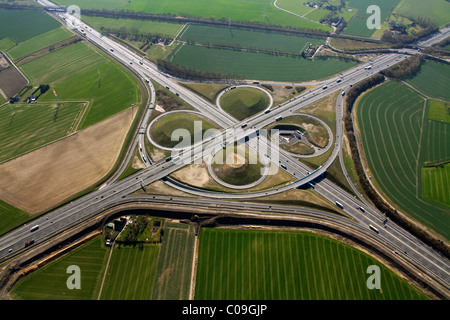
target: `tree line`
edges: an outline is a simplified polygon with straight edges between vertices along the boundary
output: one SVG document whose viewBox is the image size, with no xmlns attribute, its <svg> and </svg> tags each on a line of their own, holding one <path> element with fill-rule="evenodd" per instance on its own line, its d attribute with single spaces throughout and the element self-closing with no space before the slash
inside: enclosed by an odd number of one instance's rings
<svg viewBox="0 0 450 320">
<path fill-rule="evenodd" d="M 163 60 L 159 59 L 157 62 L 158 69 L 164 72 L 172 75 L 182 79 L 193 80 L 241 80 L 245 78 L 245 76 L 231 73 L 227 74 L 216 73 L 212 72 L 207 72 L 195 69 L 190 68 L 185 66 L 177 65 L 172 63 L 167 60 Z"/>
<path fill-rule="evenodd" d="M 424 61 L 424 56 L 420 54 L 415 55 L 410 57 L 379 72 L 383 75 L 389 78 L 401 80 L 399 79 L 405 79 L 414 76 L 420 69 Z"/>
<path fill-rule="evenodd" d="M 379 73 L 355 85 L 347 92 L 346 105 L 344 109 L 344 117 L 345 133 L 348 139 L 351 151 L 351 156 L 355 166 L 359 181 L 364 191 L 369 198 L 379 211 L 385 213 L 387 217 L 407 230 L 421 240 L 426 244 L 431 246 L 443 254 L 450 259 L 450 251 L 448 246 L 442 241 L 433 237 L 421 228 L 417 226 L 401 215 L 380 197 L 377 191 L 373 188 L 366 175 L 360 156 L 352 121 L 351 113 L 357 97 L 365 91 L 375 86 L 384 82 L 386 77 Z"/>
<path fill-rule="evenodd" d="M 142 43 L 139 48 L 141 50 L 145 52 L 151 45 L 156 44 L 162 42 L 166 44 L 172 41 L 172 39 L 162 35 L 161 34 L 145 33 L 140 32 L 137 28 L 133 28 L 129 29 L 123 26 L 119 28 L 106 28 L 108 27 L 100 27 L 100 32 L 103 34 L 112 34 L 123 40 L 128 40 Z"/>
</svg>

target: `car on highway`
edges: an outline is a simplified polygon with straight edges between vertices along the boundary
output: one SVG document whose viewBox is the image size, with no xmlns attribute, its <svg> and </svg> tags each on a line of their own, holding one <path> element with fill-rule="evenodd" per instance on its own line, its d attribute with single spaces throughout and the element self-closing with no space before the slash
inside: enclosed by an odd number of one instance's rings
<svg viewBox="0 0 450 320">
<path fill-rule="evenodd" d="M 328 88 L 328 86 L 327 85 L 323 86 L 322 90 L 323 89 L 324 90 Z"/>
</svg>

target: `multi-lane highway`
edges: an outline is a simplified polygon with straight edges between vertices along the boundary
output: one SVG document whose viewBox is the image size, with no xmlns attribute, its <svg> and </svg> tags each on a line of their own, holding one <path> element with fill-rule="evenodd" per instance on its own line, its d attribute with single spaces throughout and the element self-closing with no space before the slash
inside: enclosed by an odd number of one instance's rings
<svg viewBox="0 0 450 320">
<path fill-rule="evenodd" d="M 197 145 L 184 149 L 178 161 L 165 161 L 151 164 L 144 148 L 140 149 L 140 156 L 147 160 L 147 168 L 118 182 L 112 179 L 100 189 L 51 212 L 37 219 L 30 224 L 17 229 L 0 238 L 0 259 L 6 259 L 24 249 L 24 244 L 33 239 L 35 243 L 42 242 L 101 211 L 112 204 L 129 201 L 131 193 L 147 185 L 164 178 L 189 163 L 200 160 L 204 157 L 221 149 L 223 141 L 239 141 L 272 123 L 279 117 L 286 117 L 334 92 L 345 92 L 352 85 L 408 57 L 408 54 L 385 54 L 322 82 L 317 87 L 271 109 L 270 113 L 261 113 L 239 122 L 216 106 L 198 96 L 179 84 L 174 79 L 159 71 L 155 65 L 143 59 L 131 51 L 101 34 L 87 25 L 78 21 L 80 27 L 78 31 L 87 39 L 141 76 L 143 80 L 152 80 L 162 85 L 199 111 L 205 117 L 215 122 L 222 130 L 216 135 Z M 401 228 L 390 221 L 386 223 L 384 215 L 361 200 L 349 194 L 326 179 L 322 179 L 314 185 L 314 190 L 334 204 L 355 220 L 360 229 L 365 231 L 368 236 L 377 238 L 388 247 L 428 275 L 440 282 L 448 289 L 450 282 L 450 265 L 448 260 Z M 243 199 L 258 198 L 292 189 L 319 178 L 333 162 L 341 150 L 342 134 L 342 95 L 336 105 L 336 136 L 332 137 L 334 146 L 332 154 L 319 169 L 314 171 L 301 163 L 289 153 L 279 149 L 278 159 L 270 159 L 298 179 L 293 183 L 274 189 L 254 192 L 230 193 L 209 192 L 168 181 L 174 187 L 200 196 L 212 198 L 216 204 L 223 203 L 222 199 Z M 144 134 L 150 114 L 155 102 L 154 87 L 148 82 L 151 98 L 135 139 L 134 146 L 144 146 Z M 176 198 L 177 203 L 191 205 L 197 201 L 189 198 Z M 66 13 L 54 13 L 66 21 L 71 21 L 72 17 Z M 226 201 L 227 205 L 245 208 L 245 203 Z M 40 5 L 53 6 L 50 1 L 39 0 Z M 270 145 L 264 137 L 260 135 L 263 144 Z M 323 212 L 323 218 L 334 219 Z M 40 226 L 35 230 L 31 231 L 32 226 Z M 433 37 L 426 43 L 434 43 Z M 244 124 L 247 130 L 239 130 Z M 443 38 L 440 33 L 437 38 Z"/>
</svg>

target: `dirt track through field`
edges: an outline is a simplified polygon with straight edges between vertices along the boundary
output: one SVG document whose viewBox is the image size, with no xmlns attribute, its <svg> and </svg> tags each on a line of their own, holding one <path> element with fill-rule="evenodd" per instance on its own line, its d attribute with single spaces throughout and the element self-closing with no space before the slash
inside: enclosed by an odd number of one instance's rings
<svg viewBox="0 0 450 320">
<path fill-rule="evenodd" d="M 63 140 L 57 142 L 1 165 L 0 170 L 1 183 L 0 194 L 1 199 L 18 208 L 31 214 L 35 214 L 46 211 L 91 186 L 103 178 L 113 167 L 118 158 L 120 151 L 132 122 L 131 109 L 128 109 L 97 124 L 89 127 Z"/>
</svg>

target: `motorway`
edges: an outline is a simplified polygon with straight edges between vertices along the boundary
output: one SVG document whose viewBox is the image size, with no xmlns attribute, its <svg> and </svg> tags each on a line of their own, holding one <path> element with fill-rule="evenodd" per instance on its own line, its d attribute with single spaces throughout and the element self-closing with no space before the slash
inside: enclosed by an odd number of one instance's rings
<svg viewBox="0 0 450 320">
<path fill-rule="evenodd" d="M 112 204 L 128 201 L 132 193 L 158 180 L 165 178 L 177 170 L 194 161 L 198 161 L 222 148 L 223 141 L 241 141 L 247 136 L 254 137 L 249 143 L 250 147 L 256 143 L 253 139 L 259 139 L 262 144 L 269 145 L 268 141 L 262 136 L 255 138 L 255 132 L 274 122 L 277 117 L 285 117 L 295 114 L 299 110 L 335 92 L 347 91 L 350 86 L 408 57 L 408 53 L 402 54 L 395 53 L 383 55 L 324 81 L 317 87 L 271 109 L 270 113 L 258 114 L 240 122 L 224 112 L 217 106 L 203 99 L 179 84 L 172 78 L 159 71 L 155 65 L 101 34 L 82 22 L 80 30 L 85 38 L 131 69 L 149 83 L 148 89 L 152 97 L 141 123 L 134 145 L 143 145 L 144 134 L 154 103 L 155 92 L 150 80 L 157 82 L 168 89 L 222 128 L 220 132 L 197 145 L 184 149 L 180 156 L 180 162 L 164 161 L 152 164 L 143 147 L 140 155 L 148 160 L 146 169 L 136 173 L 118 182 L 113 179 L 99 189 L 36 219 L 32 224 L 21 227 L 0 238 L 0 261 L 24 250 L 24 243 L 32 239 L 37 243 L 43 242 L 74 225 L 99 213 Z M 287 172 L 298 179 L 295 182 L 278 188 L 254 192 L 231 193 L 212 192 L 193 188 L 169 181 L 166 183 L 186 192 L 213 199 L 208 201 L 219 204 L 240 207 L 246 211 L 247 204 L 230 200 L 258 198 L 296 188 L 312 181 L 316 192 L 334 204 L 338 201 L 342 205 L 341 210 L 354 219 L 360 229 L 365 231 L 368 237 L 375 237 L 384 243 L 395 252 L 449 289 L 450 279 L 450 265 L 447 259 L 392 222 L 385 223 L 385 216 L 364 202 L 348 193 L 326 179 L 321 179 L 322 175 L 333 162 L 341 150 L 342 136 L 342 96 L 339 94 L 336 110 L 336 131 L 333 152 L 320 168 L 314 171 L 301 163 L 290 154 L 279 149 L 278 159 L 270 159 L 276 164 L 285 167 Z M 189 205 L 200 201 L 195 199 L 178 197 L 175 201 Z M 55 13 L 62 19 L 67 21 L 73 18 L 66 13 Z M 40 0 L 41 5 L 52 6 L 52 2 Z M 438 35 L 439 39 L 448 34 L 448 29 Z M 29 229 L 38 224 L 38 229 L 32 232 Z M 246 123 L 248 130 L 238 130 Z M 368 225 L 374 226 L 379 232 L 374 232 Z M 171 197 L 165 201 L 173 202 L 175 198 Z M 432 37 L 427 43 L 435 43 Z M 321 213 L 325 219 L 327 214 Z M 349 224 L 355 223 L 348 219 Z M 359 208 L 364 207 L 364 212 Z"/>
</svg>

